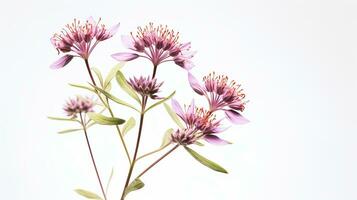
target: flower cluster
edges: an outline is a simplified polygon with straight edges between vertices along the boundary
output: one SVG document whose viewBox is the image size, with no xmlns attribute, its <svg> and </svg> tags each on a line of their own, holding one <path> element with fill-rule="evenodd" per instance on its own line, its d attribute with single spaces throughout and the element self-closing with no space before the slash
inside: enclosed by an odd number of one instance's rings
<svg viewBox="0 0 357 200">
<path fill-rule="evenodd" d="M 163 82 L 159 83 L 157 83 L 157 79 L 155 78 L 151 78 L 150 76 L 146 77 L 141 76 L 138 78 L 134 77 L 129 79 L 128 83 L 133 89 L 141 95 L 144 96 L 148 96 L 153 99 L 161 99 L 157 95 L 161 86 L 162 86 Z"/>
<path fill-rule="evenodd" d="M 149 59 L 155 67 L 164 62 L 172 61 L 176 64 L 185 69 L 189 70 L 194 66 L 191 60 L 195 52 L 190 51 L 191 46 L 190 42 L 182 44 L 178 42 L 179 38 L 179 33 L 172 30 L 167 27 L 162 25 L 156 26 L 152 23 L 148 23 L 150 24 L 143 28 L 139 26 L 135 36 L 132 32 L 130 36 L 122 36 L 122 42 L 126 47 L 135 52 L 131 52 L 117 53 L 112 55 L 113 58 L 119 61 L 128 61 L 133 60 L 139 57 L 143 57 Z"/>
<path fill-rule="evenodd" d="M 68 116 L 74 118 L 78 117 L 77 116 L 77 114 L 91 112 L 93 111 L 94 103 L 92 99 L 87 97 L 77 96 L 76 98 L 70 99 L 67 101 L 63 108 L 67 115 Z"/>
<path fill-rule="evenodd" d="M 178 143 L 182 145 L 187 145 L 195 143 L 198 140 L 203 138 L 205 140 L 210 143 L 217 144 L 227 144 L 230 143 L 217 137 L 219 136 L 214 135 L 221 132 L 225 129 L 221 127 L 221 120 L 216 120 L 215 115 L 210 111 L 204 110 L 203 108 L 199 108 L 195 106 L 194 101 L 187 107 L 183 109 L 176 100 L 172 100 L 172 107 L 178 116 L 182 119 L 185 124 L 185 128 L 176 130 L 171 136 L 172 141 Z"/>
<path fill-rule="evenodd" d="M 241 85 L 236 83 L 236 81 L 229 81 L 228 77 L 224 75 L 217 75 L 213 72 L 203 78 L 203 87 L 199 82 L 191 73 L 188 73 L 188 79 L 191 87 L 197 94 L 205 96 L 208 101 L 209 105 L 209 111 L 213 112 L 221 110 L 225 112 L 226 117 L 232 122 L 236 124 L 243 124 L 248 122 L 239 112 L 243 111 L 247 102 L 244 100 L 245 96 L 242 88 L 241 90 Z"/>
<path fill-rule="evenodd" d="M 121 71 L 122 64 L 116 65 L 104 78 L 99 69 L 90 67 L 89 58 L 93 50 L 99 43 L 112 37 L 119 27 L 119 23 L 108 30 L 104 25 L 90 18 L 84 22 L 74 19 L 73 23 L 66 25 L 60 33 L 54 35 L 51 39 L 53 45 L 63 56 L 51 65 L 51 68 L 61 68 L 68 64 L 75 56 L 84 60 L 91 81 L 90 85 L 84 85 L 70 84 L 74 87 L 84 89 L 98 96 L 103 108 L 101 112 L 95 114 L 93 109 L 96 102 L 87 97 L 77 96 L 68 100 L 63 107 L 67 117 L 48 117 L 51 119 L 72 122 L 79 122 L 83 127 L 61 131 L 58 133 L 64 133 L 76 131 L 83 131 L 96 175 L 102 193 L 102 197 L 95 194 L 100 199 L 107 200 L 107 191 L 104 190 L 99 171 L 97 167 L 88 136 L 88 128 L 97 124 L 115 127 L 126 154 L 129 165 L 128 172 L 122 192 L 121 200 L 124 200 L 134 184 L 140 186 L 134 189 L 139 189 L 144 185 L 140 178 L 149 170 L 178 147 L 183 146 L 194 158 L 207 167 L 222 173 L 228 173 L 224 168 L 200 155 L 187 145 L 198 144 L 202 141 L 217 145 L 231 144 L 218 135 L 228 128 L 224 125 L 227 121 L 236 124 L 243 124 L 249 121 L 240 114 L 244 111 L 247 102 L 240 84 L 229 79 L 228 76 L 211 73 L 203 77 L 202 83 L 193 76 L 190 71 L 194 65 L 191 60 L 195 53 L 191 49 L 191 42 L 181 43 L 179 39 L 179 33 L 163 25 L 155 26 L 151 23 L 144 27 L 138 27 L 137 32 L 122 36 L 122 41 L 130 51 L 113 54 L 113 58 L 119 61 L 130 61 L 140 57 L 148 59 L 153 64 L 153 72 L 151 76 L 138 76 L 127 79 Z M 188 81 L 192 89 L 199 95 L 207 100 L 208 106 L 204 107 L 196 106 L 194 100 L 188 105 L 182 106 L 175 99 L 171 100 L 172 111 L 164 102 L 171 99 L 175 92 L 166 97 L 158 97 L 163 82 L 159 82 L 155 75 L 159 65 L 168 62 L 184 68 L 188 74 Z M 170 116 L 179 126 L 177 130 L 169 129 L 166 133 L 160 148 L 145 154 L 138 156 L 139 148 L 144 132 L 143 124 L 147 112 L 163 103 Z M 162 150 L 169 146 L 174 146 L 145 169 L 136 177 L 132 177 L 137 161 Z M 136 124 L 136 117 L 131 117 L 127 120 L 118 118 L 111 107 L 112 102 L 136 111 L 140 116 L 140 121 Z M 111 83 L 115 77 L 121 89 L 140 105 L 124 101 L 111 91 Z M 126 141 L 128 138 L 124 136 L 127 132 L 137 126 L 137 136 L 132 157 Z M 80 195 L 87 197 L 86 193 L 76 190 Z M 101 84 L 96 84 L 97 79 Z M 96 75 L 96 80 L 92 74 Z"/>
<path fill-rule="evenodd" d="M 243 112 L 246 101 L 244 101 L 245 95 L 239 85 L 234 81 L 229 81 L 228 77 L 223 75 L 216 75 L 215 73 L 211 73 L 203 78 L 203 87 L 191 73 L 188 73 L 188 78 L 191 86 L 197 94 L 205 96 L 209 105 L 209 109 L 205 110 L 202 108 L 196 108 L 193 103 L 184 111 L 178 103 L 177 101 L 173 100 L 172 105 L 173 109 L 176 113 L 184 122 L 186 126 L 185 128 L 176 130 L 171 137 L 173 142 L 183 145 L 187 145 L 195 143 L 198 139 L 203 139 L 210 143 L 221 145 L 228 144 L 230 143 L 220 138 L 215 134 L 222 132 L 225 129 L 221 127 L 221 120 L 216 120 L 214 113 L 222 110 L 230 121 L 235 124 L 243 124 L 249 122 L 239 112 Z"/>
<path fill-rule="evenodd" d="M 66 53 L 72 52 L 76 54 L 76 55 L 67 54 L 62 57 L 51 65 L 51 68 L 60 68 L 66 65 L 76 56 L 82 57 L 83 59 L 87 59 L 95 47 L 98 43 L 112 37 L 116 32 L 119 27 L 119 23 L 114 26 L 108 30 L 104 24 L 100 24 L 100 18 L 97 23 L 93 18 L 89 18 L 83 25 L 79 20 L 74 19 L 74 20 L 71 24 L 67 24 L 60 33 L 56 33 L 51 39 L 52 44 L 59 52 Z"/>
</svg>

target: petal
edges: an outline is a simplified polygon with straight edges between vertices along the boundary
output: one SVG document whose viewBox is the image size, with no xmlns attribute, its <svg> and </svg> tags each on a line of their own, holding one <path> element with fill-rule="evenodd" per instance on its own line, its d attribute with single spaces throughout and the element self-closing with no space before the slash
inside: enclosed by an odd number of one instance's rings
<svg viewBox="0 0 357 200">
<path fill-rule="evenodd" d="M 134 42 L 131 36 L 127 35 L 122 35 L 121 38 L 123 44 L 126 48 L 135 50 L 134 43 Z"/>
<path fill-rule="evenodd" d="M 183 52 L 185 50 L 189 50 L 191 47 L 191 42 L 186 42 L 188 43 L 183 43 L 185 44 L 180 45 L 180 48 Z"/>
<path fill-rule="evenodd" d="M 188 106 L 187 114 L 191 115 L 194 114 L 195 109 L 195 105 L 194 100 L 193 98 L 189 107 Z"/>
<path fill-rule="evenodd" d="M 228 120 L 229 119 L 232 123 L 237 124 L 245 124 L 249 122 L 250 121 L 245 118 L 239 113 L 233 110 L 227 110 L 226 109 L 225 114 Z"/>
<path fill-rule="evenodd" d="M 232 143 L 225 140 L 219 138 L 218 136 L 214 135 L 205 135 L 204 138 L 204 140 L 208 142 L 209 143 L 216 145 L 225 145 L 230 144 Z"/>
<path fill-rule="evenodd" d="M 95 19 L 91 16 L 89 17 L 88 17 L 87 21 L 91 24 L 95 26 L 97 25 L 97 23 Z"/>
<path fill-rule="evenodd" d="M 195 92 L 200 95 L 203 95 L 204 94 L 204 90 L 202 86 L 201 86 L 196 78 L 190 73 L 188 73 L 188 80 L 190 84 L 190 85 Z"/>
<path fill-rule="evenodd" d="M 194 64 L 191 60 L 187 60 L 183 62 L 183 66 L 182 67 L 187 70 L 191 70 L 195 65 Z"/>
<path fill-rule="evenodd" d="M 51 64 L 50 68 L 55 69 L 61 68 L 68 64 L 73 58 L 75 56 L 71 55 L 64 55 L 52 64 Z"/>
<path fill-rule="evenodd" d="M 117 23 L 117 24 L 113 26 L 109 29 L 109 34 L 111 38 L 115 33 L 116 35 L 117 30 L 118 31 L 120 24 L 121 23 Z"/>
<path fill-rule="evenodd" d="M 182 108 L 178 102 L 174 99 L 171 100 L 172 107 L 176 114 L 180 116 L 182 119 L 184 115 Z"/>
<path fill-rule="evenodd" d="M 118 53 L 110 55 L 113 56 L 111 57 L 119 61 L 130 61 L 135 59 L 139 57 L 139 55 L 134 53 Z"/>
</svg>

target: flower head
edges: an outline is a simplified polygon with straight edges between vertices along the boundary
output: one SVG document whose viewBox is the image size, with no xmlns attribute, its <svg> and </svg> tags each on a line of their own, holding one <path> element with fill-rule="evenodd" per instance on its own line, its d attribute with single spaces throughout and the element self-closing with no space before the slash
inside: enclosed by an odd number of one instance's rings
<svg viewBox="0 0 357 200">
<path fill-rule="evenodd" d="M 157 79 L 155 78 L 151 78 L 150 76 L 146 77 L 141 76 L 138 78 L 134 77 L 129 79 L 128 83 L 130 84 L 133 89 L 141 95 L 144 96 L 148 96 L 153 99 L 161 99 L 157 95 L 161 86 L 162 86 L 163 82 L 159 83 L 157 83 Z"/>
<path fill-rule="evenodd" d="M 216 120 L 215 116 L 212 112 L 204 110 L 203 108 L 198 108 L 195 106 L 193 100 L 190 105 L 183 110 L 182 108 L 176 100 L 172 100 L 172 106 L 177 115 L 182 119 L 185 124 L 185 128 L 179 129 L 172 134 L 172 141 L 180 144 L 185 145 L 191 144 L 202 138 L 208 142 L 216 144 L 226 144 L 230 143 L 221 139 L 217 136 L 215 134 L 219 133 L 225 130 L 225 129 L 221 127 L 221 120 Z"/>
<path fill-rule="evenodd" d="M 204 95 L 207 99 L 210 107 L 210 111 L 214 112 L 222 109 L 225 113 L 227 118 L 234 123 L 239 124 L 249 122 L 239 112 L 243 111 L 245 107 L 246 101 L 244 100 L 245 96 L 242 89 L 240 84 L 238 84 L 234 81 L 229 81 L 228 77 L 224 75 L 217 75 L 213 72 L 203 78 L 204 85 L 202 86 L 198 81 L 192 74 L 188 73 L 188 79 L 191 86 L 196 93 L 200 95 Z"/>
<path fill-rule="evenodd" d="M 92 18 L 90 18 L 84 22 L 86 23 L 81 23 L 79 20 L 75 19 L 71 24 L 67 24 L 60 33 L 56 33 L 51 39 L 53 46 L 60 52 L 65 53 L 69 53 L 71 52 L 77 55 L 66 54 L 62 57 L 51 65 L 51 68 L 59 68 L 63 67 L 71 61 L 73 57 L 78 56 L 87 59 L 95 47 L 98 43 L 112 37 L 116 32 L 119 27 L 119 23 L 108 30 L 104 24 L 100 24 L 101 19 L 97 22 Z"/>
<path fill-rule="evenodd" d="M 197 130 L 188 128 L 184 128 L 186 129 L 179 129 L 175 131 L 175 132 L 171 134 L 171 138 L 172 142 L 177 143 L 183 145 L 188 145 L 193 144 L 200 138 L 196 137 L 199 135 L 195 133 L 197 132 Z"/>
<path fill-rule="evenodd" d="M 87 97 L 77 96 L 76 98 L 70 99 L 67 101 L 63 108 L 67 115 L 68 116 L 75 118 L 77 117 L 77 114 L 82 113 L 92 112 L 93 110 L 94 104 L 93 100 Z"/>
<path fill-rule="evenodd" d="M 139 26 L 136 34 L 131 33 L 131 36 L 123 36 L 122 39 L 123 43 L 131 50 L 135 52 L 116 53 L 111 56 L 118 61 L 128 61 L 133 60 L 139 57 L 143 57 L 148 59 L 152 62 L 155 67 L 164 62 L 171 61 L 183 68 L 189 70 L 194 66 L 191 59 L 194 55 L 194 52 L 190 51 L 191 45 L 189 42 L 183 44 L 179 42 L 179 33 L 172 30 L 167 27 L 162 25 L 156 26 L 152 23 L 148 23 L 150 24 L 143 28 Z"/>
</svg>

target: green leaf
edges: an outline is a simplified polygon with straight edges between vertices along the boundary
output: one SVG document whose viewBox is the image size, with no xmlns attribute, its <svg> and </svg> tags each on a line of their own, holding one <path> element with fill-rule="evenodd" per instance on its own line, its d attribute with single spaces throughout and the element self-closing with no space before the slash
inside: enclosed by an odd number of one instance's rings
<svg viewBox="0 0 357 200">
<path fill-rule="evenodd" d="M 145 113 L 156 106 L 157 106 L 163 103 L 169 99 L 173 96 L 175 95 L 175 91 L 172 93 L 167 97 L 166 97 L 155 103 L 145 110 L 144 113 Z"/>
<path fill-rule="evenodd" d="M 160 148 L 161 150 L 164 146 L 165 147 L 171 143 L 171 134 L 172 134 L 174 130 L 171 128 L 167 130 L 164 135 L 162 140 L 162 144 L 161 144 Z"/>
<path fill-rule="evenodd" d="M 90 199 L 102 200 L 102 198 L 98 195 L 92 192 L 86 190 L 80 189 L 76 189 L 75 192 L 82 196 L 87 198 Z"/>
<path fill-rule="evenodd" d="M 127 81 L 124 76 L 122 72 L 119 70 L 116 75 L 116 79 L 121 88 L 129 95 L 134 99 L 140 104 L 141 104 L 141 101 L 139 97 L 135 91 L 133 89 L 127 82 Z"/>
<path fill-rule="evenodd" d="M 190 154 L 192 156 L 198 161 L 202 164 L 213 170 L 223 173 L 228 173 L 225 169 L 216 163 L 212 161 L 211 161 L 199 154 L 193 150 L 186 146 L 185 147 L 185 148 Z"/>
<path fill-rule="evenodd" d="M 125 190 L 124 196 L 125 196 L 129 193 L 136 190 L 143 188 L 145 184 L 139 179 L 136 179 L 130 183 Z"/>
<path fill-rule="evenodd" d="M 118 118 L 104 116 L 104 115 L 91 112 L 87 113 L 88 117 L 97 123 L 103 125 L 117 125 L 122 124 L 126 121 L 125 120 Z"/>
<path fill-rule="evenodd" d="M 58 132 L 58 134 L 62 134 L 74 132 L 84 130 L 81 128 L 76 128 L 74 129 L 69 129 L 63 130 Z"/>
<path fill-rule="evenodd" d="M 109 84 L 105 87 L 105 91 L 110 92 L 110 91 L 112 88 L 112 84 L 111 83 L 107 83 Z"/>
<path fill-rule="evenodd" d="M 164 104 L 165 109 L 170 116 L 173 120 L 180 128 L 184 128 L 184 127 L 176 113 L 172 110 L 170 106 L 165 103 Z"/>
<path fill-rule="evenodd" d="M 84 85 L 76 84 L 69 83 L 70 86 L 74 87 L 88 90 L 92 92 L 96 93 L 96 91 L 94 89 Z"/>
<path fill-rule="evenodd" d="M 104 193 L 108 194 L 108 191 L 110 183 L 114 174 L 114 168 L 112 168 L 109 178 L 107 184 L 106 188 L 106 192 Z"/>
<path fill-rule="evenodd" d="M 55 120 L 64 121 L 68 121 L 79 122 L 77 119 L 73 118 L 68 118 L 54 117 L 48 116 L 48 119 Z"/>
<path fill-rule="evenodd" d="M 120 104 L 135 110 L 135 111 L 140 112 L 140 111 L 133 106 L 128 103 L 124 102 L 126 101 L 121 100 L 107 92 L 102 89 L 99 88 L 95 86 L 94 87 L 108 98 L 119 104 Z"/>
<path fill-rule="evenodd" d="M 112 68 L 106 77 L 104 83 L 104 87 L 102 87 L 106 89 L 111 81 L 115 76 L 117 72 L 118 71 L 124 66 L 125 62 L 121 62 L 119 63 Z"/>
<path fill-rule="evenodd" d="M 130 117 L 123 126 L 122 131 L 122 135 L 124 135 L 128 132 L 135 127 L 136 123 L 135 119 L 132 117 Z"/>
<path fill-rule="evenodd" d="M 198 141 L 197 140 L 194 144 L 198 145 L 199 146 L 204 146 L 204 144 Z"/>
<path fill-rule="evenodd" d="M 94 67 L 92 67 L 91 70 L 94 71 L 97 76 L 99 81 L 100 81 L 100 84 L 103 88 L 103 78 L 101 73 L 99 69 Z"/>
</svg>

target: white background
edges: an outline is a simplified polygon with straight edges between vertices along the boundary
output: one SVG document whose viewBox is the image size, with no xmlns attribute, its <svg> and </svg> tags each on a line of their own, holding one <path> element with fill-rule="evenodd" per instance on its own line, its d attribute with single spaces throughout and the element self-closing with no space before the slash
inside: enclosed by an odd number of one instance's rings
<svg viewBox="0 0 357 200">
<path fill-rule="evenodd" d="M 1 2 L 0 63 L 1 98 L 0 145 L 0 183 L 1 199 L 22 200 L 44 200 L 83 199 L 72 190 L 79 187 L 100 193 L 82 133 L 62 135 L 55 134 L 61 129 L 74 127 L 69 124 L 47 120 L 46 115 L 63 115 L 61 108 L 66 99 L 82 91 L 69 87 L 67 83 L 85 83 L 88 79 L 83 63 L 76 59 L 63 69 L 51 70 L 48 66 L 59 57 L 48 39 L 74 18 L 84 19 L 89 16 L 102 17 L 104 23 L 110 25 L 120 21 L 122 26 L 114 38 L 100 44 L 93 53 L 91 63 L 106 73 L 116 62 L 108 55 L 125 50 L 120 41 L 120 35 L 125 34 L 151 21 L 168 25 L 181 33 L 181 41 L 192 41 L 193 49 L 199 51 L 193 60 L 197 67 L 191 70 L 198 78 L 213 70 L 226 74 L 242 83 L 250 102 L 244 112 L 251 124 L 233 127 L 222 136 L 234 142 L 231 146 L 219 147 L 208 145 L 194 149 L 224 166 L 230 173 L 226 175 L 213 172 L 196 162 L 182 148 L 176 152 L 143 177 L 145 188 L 129 195 L 128 199 L 165 199 L 180 200 L 184 199 L 271 200 L 357 200 L 356 124 L 357 100 L 356 89 L 357 39 L 357 2 L 353 0 L 295 1 L 273 0 L 231 1 L 227 0 L 213 1 L 132 1 L 69 1 L 14 0 Z M 90 130 L 90 139 L 105 183 L 113 166 L 115 174 L 108 196 L 110 200 L 119 199 L 127 164 L 113 127 L 96 127 Z M 177 89 L 176 99 L 188 103 L 194 95 L 189 87 L 184 70 L 172 64 L 166 64 L 159 67 L 158 78 L 165 81 L 162 95 Z M 150 150 L 159 145 L 164 130 L 174 126 L 161 107 L 149 114 L 145 122 L 144 139 L 141 152 Z M 127 75 L 150 73 L 149 62 L 133 61 L 123 69 Z M 116 115 L 126 118 L 134 114 L 117 106 Z M 139 164 L 139 169 L 149 164 L 150 160 Z M 132 142 L 135 135 L 133 131 L 127 138 Z"/>
</svg>

